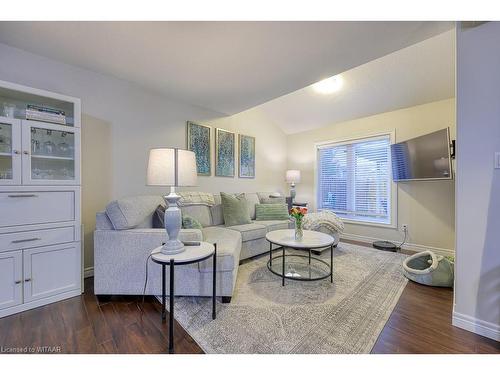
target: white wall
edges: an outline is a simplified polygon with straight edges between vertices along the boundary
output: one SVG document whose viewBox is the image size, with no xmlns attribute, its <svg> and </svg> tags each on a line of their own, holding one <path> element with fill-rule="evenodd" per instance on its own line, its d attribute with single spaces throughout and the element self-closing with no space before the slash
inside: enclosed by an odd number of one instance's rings
<svg viewBox="0 0 500 375">
<path fill-rule="evenodd" d="M 93 235 L 95 227 L 95 213 L 102 210 L 112 199 L 112 180 L 110 173 L 112 166 L 111 134 L 112 130 L 109 123 L 84 114 L 82 118 L 83 125 L 81 130 L 82 150 L 82 185 L 81 185 L 83 209 L 82 210 L 82 223 L 84 227 L 83 235 L 84 247 L 84 264 L 85 268 L 92 267 L 94 262 L 93 253 L 94 240 Z"/>
<path fill-rule="evenodd" d="M 185 146 L 185 121 L 207 119 L 221 117 L 219 113 L 166 98 L 125 81 L 66 64 L 0 44 L 0 79 L 81 98 L 83 113 L 111 124 L 112 131 L 111 144 L 113 162 L 112 166 L 113 196 L 118 197 L 146 192 L 145 181 L 148 148 L 158 146 Z"/>
<path fill-rule="evenodd" d="M 314 209 L 315 203 L 315 182 L 314 171 L 316 160 L 315 143 L 319 142 L 349 139 L 394 131 L 398 142 L 444 128 L 449 126 L 452 139 L 455 135 L 455 103 L 454 98 L 431 103 L 330 125 L 325 127 L 288 136 L 288 168 L 302 170 L 302 182 L 297 185 L 297 201 L 307 201 Z M 454 254 L 454 181 L 419 181 L 397 184 L 398 212 L 398 225 L 407 224 L 409 229 L 408 247 L 415 250 L 431 249 L 444 254 Z M 346 223 L 345 236 L 369 242 L 374 239 L 385 239 L 397 242 L 402 240 L 402 233 L 396 228 L 384 228 L 367 225 Z"/>
<path fill-rule="evenodd" d="M 286 137 L 282 130 L 275 125 L 258 109 L 251 109 L 235 115 L 221 118 L 210 121 L 203 121 L 202 123 L 213 127 L 212 148 L 215 151 L 215 133 L 214 131 L 216 127 L 242 134 L 256 137 L 256 179 L 245 179 L 221 177 L 199 177 L 200 185 L 204 185 L 206 191 L 217 192 L 223 191 L 234 192 L 277 191 L 284 193 L 286 188 L 284 180 L 286 167 L 287 147 Z M 214 175 L 215 167 L 215 157 L 212 157 L 212 172 Z M 236 159 L 235 175 L 237 175 L 238 171 Z"/>
<path fill-rule="evenodd" d="M 286 141 L 284 133 L 257 111 L 252 110 L 230 117 L 225 117 L 220 113 L 174 100 L 146 90 L 128 82 L 53 60 L 2 44 L 0 44 L 0 79 L 81 98 L 82 106 L 82 155 L 82 185 L 84 190 L 82 204 L 82 216 L 86 223 L 85 236 L 87 240 L 85 266 L 92 266 L 90 235 L 93 230 L 95 211 L 105 208 L 105 199 L 113 199 L 129 195 L 165 193 L 166 188 L 146 186 L 146 168 L 149 149 L 153 147 L 186 147 L 186 120 L 205 123 L 256 137 L 257 154 L 255 179 L 212 177 L 201 177 L 197 189 L 210 192 L 231 191 L 267 191 L 282 190 L 286 163 Z M 98 124 L 111 128 L 101 131 L 103 139 L 92 139 L 99 134 Z M 92 153 L 108 159 L 100 161 L 98 157 L 91 157 Z M 104 165 L 110 166 L 105 174 Z M 95 129 L 89 134 L 88 129 Z"/>
<path fill-rule="evenodd" d="M 456 234 L 456 265 L 455 300 L 453 324 L 466 329 L 500 340 L 500 169 L 494 169 L 494 152 L 500 152 L 500 22 L 491 22 L 472 29 L 457 30 L 457 155 Z"/>
</svg>

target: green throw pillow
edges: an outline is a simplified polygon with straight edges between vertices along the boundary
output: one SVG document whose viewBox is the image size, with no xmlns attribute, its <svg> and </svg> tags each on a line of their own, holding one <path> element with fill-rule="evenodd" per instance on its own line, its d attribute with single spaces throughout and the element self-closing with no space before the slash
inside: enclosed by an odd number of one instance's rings
<svg viewBox="0 0 500 375">
<path fill-rule="evenodd" d="M 276 204 L 256 204 L 256 221 L 277 220 L 288 220 L 289 218 L 288 209 L 286 204 Z"/>
<path fill-rule="evenodd" d="M 202 229 L 202 226 L 199 221 L 194 218 L 190 216 L 186 215 L 187 216 L 183 216 L 182 221 L 182 228 L 187 229 Z"/>
<path fill-rule="evenodd" d="M 221 192 L 221 202 L 224 220 L 226 226 L 230 226 L 246 224 L 250 224 L 251 221 L 247 206 L 247 201 L 244 193 L 239 194 L 237 195 L 229 194 Z"/>
</svg>

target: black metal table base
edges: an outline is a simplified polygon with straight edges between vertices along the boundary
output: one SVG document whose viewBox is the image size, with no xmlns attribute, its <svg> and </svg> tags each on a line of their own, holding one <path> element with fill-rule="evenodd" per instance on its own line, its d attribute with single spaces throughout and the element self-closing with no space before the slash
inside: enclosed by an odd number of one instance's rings
<svg viewBox="0 0 500 375">
<path fill-rule="evenodd" d="M 308 251 L 308 255 L 285 254 L 285 246 L 280 246 L 274 249 L 273 248 L 273 243 L 270 243 L 269 257 L 269 261 L 267 263 L 267 267 L 269 271 L 278 276 L 282 278 L 282 286 L 285 286 L 285 279 L 300 281 L 317 281 L 325 279 L 330 278 L 330 282 L 333 283 L 333 244 L 329 246 L 330 248 L 330 262 L 329 264 L 322 259 L 315 257 L 311 254 L 313 249 L 296 249 L 294 250 Z M 302 277 L 286 276 L 285 269 L 286 259 L 292 257 L 297 257 L 308 258 L 308 264 L 311 265 L 311 259 L 326 265 L 330 267 L 330 272 L 323 276 L 306 278 Z M 280 261 L 281 259 L 282 265 L 282 273 L 277 272 L 272 269 L 272 265 L 273 261 Z M 283 254 L 273 257 L 273 251 L 278 251 L 281 250 Z"/>
<path fill-rule="evenodd" d="M 173 258 L 167 263 L 160 263 L 162 267 L 162 304 L 161 319 L 163 323 L 166 319 L 166 265 L 169 265 L 169 353 L 174 355 L 174 281 L 175 263 Z M 178 263 L 176 264 L 181 265 L 195 263 L 202 261 L 211 257 L 213 257 L 213 269 L 212 302 L 212 319 L 216 320 L 216 263 L 217 247 L 214 243 L 214 253 L 209 257 L 190 262 Z"/>
</svg>

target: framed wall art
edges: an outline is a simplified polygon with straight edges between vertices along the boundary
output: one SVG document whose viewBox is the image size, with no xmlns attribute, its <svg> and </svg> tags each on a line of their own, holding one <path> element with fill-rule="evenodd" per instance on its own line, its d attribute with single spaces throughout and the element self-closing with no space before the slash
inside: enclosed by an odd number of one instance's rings
<svg viewBox="0 0 500 375">
<path fill-rule="evenodd" d="M 255 178 L 255 137 L 240 134 L 238 135 L 239 153 L 239 174 L 238 174 L 240 178 Z"/>
<path fill-rule="evenodd" d="M 187 149 L 194 152 L 196 156 L 197 172 L 200 176 L 211 176 L 211 127 L 197 124 L 189 121 L 187 123 Z"/>
<path fill-rule="evenodd" d="M 231 132 L 219 128 L 215 128 L 215 176 L 226 177 L 234 177 L 235 173 L 235 133 Z"/>
</svg>

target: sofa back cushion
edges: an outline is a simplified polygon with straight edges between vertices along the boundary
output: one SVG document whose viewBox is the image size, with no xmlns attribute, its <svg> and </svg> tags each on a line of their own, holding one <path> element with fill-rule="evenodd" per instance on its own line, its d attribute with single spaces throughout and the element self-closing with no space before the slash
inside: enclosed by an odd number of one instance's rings
<svg viewBox="0 0 500 375">
<path fill-rule="evenodd" d="M 181 211 L 183 216 L 189 216 L 195 219 L 204 227 L 212 226 L 212 217 L 210 207 L 204 204 L 194 204 L 196 205 L 182 206 Z"/>
<path fill-rule="evenodd" d="M 245 197 L 247 202 L 247 206 L 248 210 L 251 220 L 255 220 L 256 216 L 255 205 L 260 203 L 259 197 L 257 193 L 245 193 Z"/>
<path fill-rule="evenodd" d="M 212 220 L 212 224 L 213 226 L 222 225 L 224 224 L 224 220 L 221 201 L 221 198 L 219 194 L 214 194 L 215 205 L 211 207 L 210 208 Z"/>
<path fill-rule="evenodd" d="M 108 204 L 106 208 L 106 213 L 110 220 L 115 230 L 124 230 L 139 227 L 152 227 L 152 216 L 158 206 L 163 203 L 163 198 L 159 196 L 137 196 L 133 197 L 129 197 L 116 200 Z"/>
<path fill-rule="evenodd" d="M 247 200 L 244 193 L 238 195 L 230 194 L 225 193 L 221 192 L 221 196 L 222 208 L 224 218 L 224 222 L 226 226 L 230 226 L 246 224 L 250 224 L 251 222 Z"/>
</svg>

